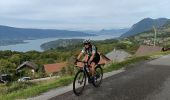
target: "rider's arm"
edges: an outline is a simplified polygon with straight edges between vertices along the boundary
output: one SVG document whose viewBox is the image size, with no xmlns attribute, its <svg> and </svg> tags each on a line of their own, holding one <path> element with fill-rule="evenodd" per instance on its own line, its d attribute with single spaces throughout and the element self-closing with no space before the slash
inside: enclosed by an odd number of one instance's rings
<svg viewBox="0 0 170 100">
<path fill-rule="evenodd" d="M 77 60 L 78 60 L 82 57 L 83 53 L 84 52 L 80 52 L 79 56 L 78 54 Z"/>
<path fill-rule="evenodd" d="M 83 48 L 77 58 L 77 60 L 81 60 L 80 59 L 85 52 L 85 48 Z"/>
<path fill-rule="evenodd" d="M 90 62 L 94 59 L 95 55 L 95 53 L 92 53 L 92 55 L 89 60 Z"/>
</svg>

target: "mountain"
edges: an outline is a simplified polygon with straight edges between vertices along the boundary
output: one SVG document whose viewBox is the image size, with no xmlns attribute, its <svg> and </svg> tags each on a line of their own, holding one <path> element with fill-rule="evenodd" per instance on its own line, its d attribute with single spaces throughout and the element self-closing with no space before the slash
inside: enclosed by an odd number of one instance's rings
<svg viewBox="0 0 170 100">
<path fill-rule="evenodd" d="M 168 47 L 169 49 L 170 45 L 170 21 L 167 21 L 164 25 L 158 28 L 156 28 L 156 39 L 155 37 L 155 33 L 154 29 L 152 29 L 148 31 L 143 32 L 130 37 L 128 38 L 131 38 L 135 41 L 141 44 L 148 45 L 154 45 L 154 39 L 156 44 L 157 45 L 165 47 Z"/>
<path fill-rule="evenodd" d="M 77 36 L 88 36 L 92 34 L 83 33 L 85 32 L 75 31 L 62 30 L 48 29 L 31 29 L 21 28 L 17 28 L 13 27 L 5 26 L 0 25 L 0 40 L 20 40 L 35 39 L 45 38 L 56 37 L 62 37 Z"/>
<path fill-rule="evenodd" d="M 75 45 L 81 44 L 80 43 L 84 40 L 82 39 L 60 39 L 58 40 L 47 42 L 43 44 L 41 44 L 41 48 L 44 50 L 56 49 L 57 48 L 64 48 L 65 47 L 72 46 L 74 49 Z M 68 48 L 71 49 L 70 47 Z"/>
<path fill-rule="evenodd" d="M 130 29 L 127 28 L 123 28 L 125 29 L 107 29 L 109 30 L 104 29 L 99 31 L 89 31 L 91 30 L 87 31 L 83 31 L 90 34 L 103 35 L 109 34 L 110 35 L 121 34 L 126 32 Z"/>
<path fill-rule="evenodd" d="M 127 28 L 123 28 L 125 29 L 112 29 L 108 30 L 102 29 L 104 30 L 99 31 L 99 34 L 119 34 L 127 32 L 129 29 Z"/>
<path fill-rule="evenodd" d="M 146 31 L 147 31 L 153 28 L 153 26 L 157 27 L 157 28 L 162 26 L 168 21 L 170 20 L 166 18 L 163 18 L 153 19 L 151 18 L 146 18 L 142 20 L 132 26 L 129 31 L 128 31 L 121 35 L 122 39 L 123 38 L 135 35 L 136 34 Z"/>
</svg>

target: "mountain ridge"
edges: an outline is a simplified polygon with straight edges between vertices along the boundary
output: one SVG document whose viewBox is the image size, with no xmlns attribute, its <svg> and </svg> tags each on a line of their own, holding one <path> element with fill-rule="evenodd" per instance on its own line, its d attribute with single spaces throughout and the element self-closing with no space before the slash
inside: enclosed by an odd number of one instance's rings
<svg viewBox="0 0 170 100">
<path fill-rule="evenodd" d="M 170 21 L 167 21 L 164 25 L 158 28 L 156 28 L 156 39 L 155 37 L 155 33 L 154 29 L 149 30 L 144 32 L 142 32 L 128 38 L 131 38 L 136 41 L 140 44 L 145 45 L 154 45 L 154 40 L 157 46 L 158 45 L 164 47 L 168 47 L 169 49 L 170 45 Z"/>
<path fill-rule="evenodd" d="M 89 36 L 92 34 L 84 33 L 86 32 L 76 31 L 63 30 L 51 29 L 42 29 L 26 28 L 20 28 L 12 27 L 8 26 L 0 25 L 0 39 L 3 40 L 12 40 L 10 39 L 16 40 L 20 40 L 35 39 L 45 38 L 56 37 L 62 37 L 77 36 Z"/>
<path fill-rule="evenodd" d="M 128 31 L 130 29 L 128 28 L 122 28 L 118 29 L 104 29 L 97 31 L 90 31 L 92 30 L 84 31 L 85 32 L 86 32 L 90 34 L 94 34 L 98 35 L 109 34 L 109 35 L 120 34 L 120 33 L 123 34 L 123 33 Z"/>
<path fill-rule="evenodd" d="M 162 26 L 168 21 L 170 20 L 170 19 L 166 18 L 161 18 L 155 19 L 149 18 L 145 18 L 143 19 L 132 26 L 129 30 L 130 31 L 128 31 L 121 35 L 122 38 L 124 38 L 135 35 L 142 32 L 147 31 L 151 29 L 152 29 L 153 25 L 154 26 L 157 28 L 161 27 Z"/>
</svg>

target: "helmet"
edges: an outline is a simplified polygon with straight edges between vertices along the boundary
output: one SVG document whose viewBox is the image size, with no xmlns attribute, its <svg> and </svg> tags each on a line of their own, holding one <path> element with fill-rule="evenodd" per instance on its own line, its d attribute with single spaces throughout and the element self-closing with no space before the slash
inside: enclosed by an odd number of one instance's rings
<svg viewBox="0 0 170 100">
<path fill-rule="evenodd" d="M 85 41 L 84 39 L 83 44 L 91 44 L 90 39 L 86 40 Z"/>
</svg>

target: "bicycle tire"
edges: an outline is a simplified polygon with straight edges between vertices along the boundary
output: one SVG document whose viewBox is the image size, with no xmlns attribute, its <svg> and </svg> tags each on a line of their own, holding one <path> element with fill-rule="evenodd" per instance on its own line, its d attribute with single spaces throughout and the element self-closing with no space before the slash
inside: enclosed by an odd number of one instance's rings
<svg viewBox="0 0 170 100">
<path fill-rule="evenodd" d="M 79 70 L 76 74 L 73 82 L 73 90 L 74 94 L 78 96 L 82 94 L 83 91 L 86 84 L 86 75 L 84 71 L 83 70 Z M 84 79 L 83 84 L 83 86 L 82 87 L 78 87 L 77 89 L 76 84 L 77 79 L 80 74 L 84 75 L 83 76 L 83 81 Z M 80 89 L 80 91 L 77 90 Z"/>
<path fill-rule="evenodd" d="M 95 87 L 99 87 L 101 85 L 103 78 L 103 70 L 101 66 L 99 65 L 97 65 L 95 69 L 97 75 L 98 73 L 100 76 L 100 80 L 99 81 L 95 80 L 93 82 L 93 86 Z M 100 73 L 96 70 L 99 69 L 100 71 Z"/>
</svg>

